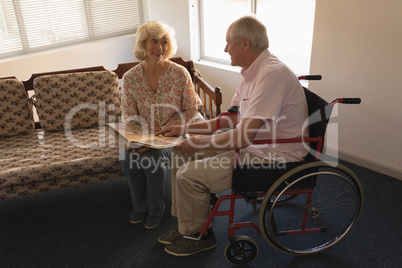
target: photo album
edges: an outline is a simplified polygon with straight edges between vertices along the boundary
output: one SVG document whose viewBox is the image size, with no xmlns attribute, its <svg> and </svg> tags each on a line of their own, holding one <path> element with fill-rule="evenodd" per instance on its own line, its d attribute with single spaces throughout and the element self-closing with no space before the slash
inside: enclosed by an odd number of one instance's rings
<svg viewBox="0 0 402 268">
<path fill-rule="evenodd" d="M 144 129 L 140 123 L 126 122 L 128 123 L 108 123 L 107 128 L 108 132 L 128 150 L 131 149 L 137 149 L 141 147 L 147 147 L 159 149 L 173 147 L 179 143 L 185 138 L 181 137 L 165 137 L 162 135 L 155 135 L 153 130 L 148 129 Z"/>
</svg>

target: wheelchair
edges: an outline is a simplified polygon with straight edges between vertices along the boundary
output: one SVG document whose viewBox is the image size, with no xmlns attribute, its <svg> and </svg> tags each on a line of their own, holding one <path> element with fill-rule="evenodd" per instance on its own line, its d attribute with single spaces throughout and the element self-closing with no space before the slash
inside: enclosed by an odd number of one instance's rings
<svg viewBox="0 0 402 268">
<path fill-rule="evenodd" d="M 266 140 L 254 141 L 254 144 L 280 143 L 299 142 L 310 143 L 310 152 L 304 161 L 298 162 L 286 163 L 286 168 L 282 169 L 264 166 L 258 167 L 239 164 L 237 160 L 239 150 L 236 151 L 231 193 L 218 198 L 215 194 L 211 194 L 211 212 L 200 236 L 205 235 L 214 216 L 229 216 L 228 225 L 229 241 L 226 246 L 224 252 L 226 259 L 233 264 L 247 264 L 254 260 L 258 253 L 258 245 L 248 236 L 235 236 L 235 232 L 244 227 L 252 227 L 274 248 L 285 253 L 297 255 L 305 255 L 317 253 L 334 245 L 344 238 L 355 225 L 361 213 L 363 204 L 363 192 L 361 184 L 357 176 L 348 168 L 338 163 L 320 160 L 322 153 L 325 133 L 332 109 L 335 104 L 357 104 L 361 102 L 360 98 L 338 98 L 329 103 L 314 93 L 303 87 L 307 99 L 309 115 L 308 121 L 309 127 L 309 137 L 288 139 Z M 252 222 L 234 222 L 235 203 L 237 199 L 243 199 L 252 204 L 256 213 L 259 205 L 258 226 Z M 321 80 L 321 75 L 306 75 L 298 78 L 308 80 Z M 224 200 L 229 200 L 229 209 L 221 211 L 220 206 Z M 222 113 L 219 117 L 236 114 L 237 110 L 232 107 L 228 112 Z M 221 126 L 218 119 L 217 130 Z"/>
</svg>

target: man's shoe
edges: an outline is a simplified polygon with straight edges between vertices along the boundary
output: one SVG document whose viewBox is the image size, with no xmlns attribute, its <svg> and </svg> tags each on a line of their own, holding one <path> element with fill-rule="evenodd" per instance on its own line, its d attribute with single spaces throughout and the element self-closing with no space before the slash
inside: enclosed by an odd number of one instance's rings
<svg viewBox="0 0 402 268">
<path fill-rule="evenodd" d="M 141 213 L 134 210 L 136 209 L 133 209 L 130 215 L 130 223 L 136 224 L 139 223 L 144 220 L 147 214 L 148 213 Z"/>
<path fill-rule="evenodd" d="M 169 245 L 183 238 L 183 234 L 182 236 L 178 231 L 179 230 L 172 230 L 174 231 L 170 231 L 167 233 L 163 234 L 158 237 L 158 242 L 165 245 Z"/>
<path fill-rule="evenodd" d="M 165 247 L 165 251 L 169 254 L 176 256 L 187 256 L 206 250 L 216 247 L 216 237 L 212 232 L 212 235 L 209 235 L 209 238 L 201 239 L 190 237 L 184 237 L 181 239 L 177 241 L 172 244 Z"/>
<path fill-rule="evenodd" d="M 161 222 L 165 208 L 165 204 L 162 211 L 162 212 L 154 216 L 148 214 L 146 218 L 145 224 L 145 228 L 148 229 L 152 229 L 158 226 Z"/>
</svg>

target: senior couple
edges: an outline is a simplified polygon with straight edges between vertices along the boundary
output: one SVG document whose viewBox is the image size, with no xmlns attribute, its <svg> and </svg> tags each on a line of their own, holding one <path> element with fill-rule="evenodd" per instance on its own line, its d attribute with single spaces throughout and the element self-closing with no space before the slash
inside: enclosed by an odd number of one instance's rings
<svg viewBox="0 0 402 268">
<path fill-rule="evenodd" d="M 190 137 L 173 148 L 160 150 L 144 148 L 129 151 L 122 148 L 120 159 L 123 171 L 128 180 L 133 206 L 129 222 L 136 224 L 145 220 L 145 228 L 152 229 L 160 224 L 165 207 L 164 200 L 164 181 L 171 178 L 172 192 L 172 202 L 171 213 L 178 219 L 178 228 L 158 237 L 158 241 L 166 246 L 164 251 L 175 256 L 187 256 L 216 247 L 216 238 L 211 226 L 201 239 L 199 235 L 210 213 L 210 193 L 217 193 L 231 188 L 234 150 L 240 148 L 240 160 L 254 163 L 272 161 L 290 162 L 301 161 L 307 155 L 307 151 L 301 143 L 273 145 L 251 145 L 253 139 L 285 138 L 307 136 L 307 129 L 302 133 L 303 123 L 308 114 L 307 104 L 302 87 L 294 73 L 290 69 L 268 50 L 269 43 L 266 28 L 255 16 L 245 16 L 232 23 L 227 30 L 225 51 L 231 56 L 231 65 L 242 67 L 241 72 L 242 77 L 232 101 L 232 106 L 239 106 L 239 117 L 221 120 L 221 127 L 232 127 L 229 131 L 218 133 L 216 129 L 216 119 L 206 121 L 199 119 L 198 111 L 200 100 L 193 88 L 191 79 L 185 68 L 168 60 L 176 53 L 176 44 L 173 29 L 163 23 L 155 21 L 144 23 L 137 32 L 137 43 L 133 53 L 142 62 L 130 70 L 123 76 L 122 99 L 122 113 L 125 121 L 145 120 L 160 135 L 169 136 L 190 135 Z M 147 159 L 158 165 L 147 168 L 132 164 L 131 159 Z M 211 135 L 191 135 L 200 133 Z M 173 105 L 156 105 L 152 104 L 169 104 Z M 151 105 L 155 111 L 151 112 Z"/>
</svg>

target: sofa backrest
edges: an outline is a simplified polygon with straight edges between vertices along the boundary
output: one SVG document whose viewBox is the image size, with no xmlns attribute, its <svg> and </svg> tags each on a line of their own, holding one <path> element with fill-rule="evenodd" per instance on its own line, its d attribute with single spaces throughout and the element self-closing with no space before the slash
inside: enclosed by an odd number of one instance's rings
<svg viewBox="0 0 402 268">
<path fill-rule="evenodd" d="M 117 117 L 120 112 L 119 81 L 117 76 L 114 72 L 108 71 L 96 71 L 92 72 L 85 72 L 47 75 L 41 76 L 34 79 L 33 86 L 35 93 L 35 104 L 41 126 L 45 131 L 57 131 L 62 130 L 92 127 L 105 124 L 110 121 L 117 121 Z"/>
<path fill-rule="evenodd" d="M 32 115 L 32 106 L 30 106 L 27 92 L 26 91 L 22 82 L 16 79 L 0 79 L 0 137 L 7 137 L 25 133 L 33 131 L 34 127 L 34 123 Z"/>
<path fill-rule="evenodd" d="M 199 95 L 203 103 L 203 109 L 202 113 L 205 118 L 212 118 L 220 114 L 220 107 L 222 103 L 222 93 L 220 88 L 218 87 L 213 88 L 202 78 L 200 73 L 195 69 L 192 61 L 185 61 L 179 57 L 169 59 L 185 67 L 189 72 L 195 86 L 196 91 Z M 34 81 L 40 77 L 65 75 L 77 73 L 109 71 L 102 66 L 95 66 L 93 67 L 89 67 L 76 69 L 49 71 L 51 72 L 36 73 L 32 74 L 30 78 L 27 80 L 22 81 L 25 88 L 30 94 L 34 94 Z M 33 113 L 34 111 L 35 129 L 41 129 L 43 124 L 48 126 L 47 129 L 61 130 L 60 123 L 60 117 L 57 123 L 52 117 L 54 117 L 55 109 L 51 108 L 48 108 L 50 114 L 46 114 L 43 110 L 38 112 L 41 114 L 39 121 L 37 117 L 37 112 L 34 106 Z M 132 62 L 119 64 L 115 70 L 111 71 L 116 74 L 120 80 L 125 72 L 141 62 L 138 61 L 136 62 Z M 57 127 L 51 126 L 58 123 Z M 90 125 L 88 122 L 82 125 Z M 40 98 L 38 102 L 42 102 Z M 44 121 L 48 119 L 48 123 Z"/>
</svg>

